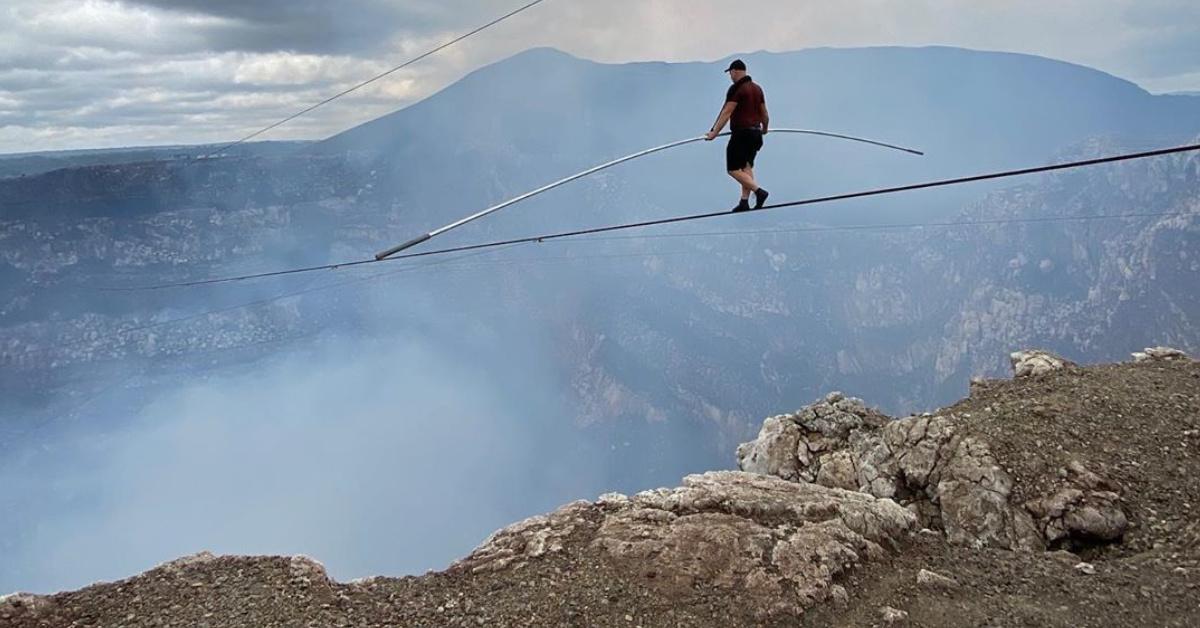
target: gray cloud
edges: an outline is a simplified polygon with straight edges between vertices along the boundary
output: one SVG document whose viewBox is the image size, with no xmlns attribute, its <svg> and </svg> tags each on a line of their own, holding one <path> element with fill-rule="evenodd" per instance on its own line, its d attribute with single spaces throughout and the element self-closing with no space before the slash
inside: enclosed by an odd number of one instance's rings
<svg viewBox="0 0 1200 628">
<path fill-rule="evenodd" d="M 130 0 L 130 4 L 154 8 L 184 15 L 201 15 L 220 19 L 199 29 L 210 51 L 268 52 L 281 50 L 316 53 L 384 52 L 396 37 L 420 37 L 429 33 L 457 27 L 491 10 L 489 5 L 503 6 L 497 2 L 474 2 L 361 0 L 333 3 L 322 0 L 261 0 L 254 2 L 231 0 Z"/>
<path fill-rule="evenodd" d="M 1127 54 L 1124 61 L 1130 72 L 1142 78 L 1144 83 L 1149 79 L 1169 79 L 1176 76 L 1200 72 L 1200 33 L 1185 26 L 1177 25 L 1156 30 L 1153 45 L 1144 47 L 1131 45 L 1126 47 Z M 1191 24 L 1200 24 L 1200 10 L 1197 10 Z M 1193 83 L 1193 87 L 1200 88 Z"/>
<path fill-rule="evenodd" d="M 322 0 L 257 0 L 251 3 L 240 0 L 127 0 L 128 4 L 145 6 L 188 14 L 206 15 L 262 24 L 320 19 L 339 20 L 349 24 L 364 24 L 369 21 L 392 20 L 398 23 L 400 28 L 442 28 L 473 20 L 473 12 L 499 10 L 516 4 L 499 0 L 416 0 L 361 0 L 333 3 Z"/>
</svg>

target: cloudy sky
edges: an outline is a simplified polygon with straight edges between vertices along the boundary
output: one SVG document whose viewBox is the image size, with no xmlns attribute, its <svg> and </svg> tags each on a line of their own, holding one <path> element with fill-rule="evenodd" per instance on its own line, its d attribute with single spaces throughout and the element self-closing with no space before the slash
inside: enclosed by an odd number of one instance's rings
<svg viewBox="0 0 1200 628">
<path fill-rule="evenodd" d="M 249 133 L 523 4 L 525 0 L 5 0 L 0 9 L 0 152 L 227 141 Z M 476 68 L 534 46 L 552 46 L 599 61 L 717 59 L 736 52 L 834 46 L 939 44 L 1039 54 L 1092 66 L 1129 79 L 1154 92 L 1200 90 L 1200 1 L 1187 0 L 741 0 L 549 0 L 525 14 L 318 112 L 270 133 L 269 139 L 319 138 L 418 100 Z"/>
</svg>

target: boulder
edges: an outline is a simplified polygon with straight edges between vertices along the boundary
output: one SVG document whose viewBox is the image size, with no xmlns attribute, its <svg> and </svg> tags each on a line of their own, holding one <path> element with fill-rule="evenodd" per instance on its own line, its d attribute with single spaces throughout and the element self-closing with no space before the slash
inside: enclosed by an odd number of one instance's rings
<svg viewBox="0 0 1200 628">
<path fill-rule="evenodd" d="M 948 590 L 953 590 L 959 588 L 958 584 L 955 580 L 932 571 L 922 569 L 918 572 L 916 580 L 918 585 L 931 589 Z"/>
<path fill-rule="evenodd" d="M 905 611 L 886 606 L 880 608 L 880 623 L 885 626 L 903 626 L 908 624 L 909 614 Z"/>
<path fill-rule="evenodd" d="M 778 416 L 766 419 L 760 431 L 759 438 L 752 442 L 738 446 L 737 453 L 739 467 L 744 471 L 774 476 L 789 480 L 798 480 L 800 460 L 798 455 L 797 448 L 802 440 L 799 425 L 789 416 Z"/>
<path fill-rule="evenodd" d="M 1034 377 L 1075 365 L 1074 363 L 1047 351 L 1041 350 L 1028 350 L 1011 353 L 1010 359 L 1015 378 Z"/>
</svg>

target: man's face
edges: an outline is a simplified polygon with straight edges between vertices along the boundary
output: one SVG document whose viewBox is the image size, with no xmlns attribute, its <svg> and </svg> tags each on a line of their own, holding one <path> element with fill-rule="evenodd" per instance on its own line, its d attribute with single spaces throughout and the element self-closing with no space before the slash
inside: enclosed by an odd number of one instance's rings
<svg viewBox="0 0 1200 628">
<path fill-rule="evenodd" d="M 730 80 L 735 83 L 742 78 L 746 76 L 747 72 L 742 70 L 735 70 L 728 72 Z"/>
</svg>

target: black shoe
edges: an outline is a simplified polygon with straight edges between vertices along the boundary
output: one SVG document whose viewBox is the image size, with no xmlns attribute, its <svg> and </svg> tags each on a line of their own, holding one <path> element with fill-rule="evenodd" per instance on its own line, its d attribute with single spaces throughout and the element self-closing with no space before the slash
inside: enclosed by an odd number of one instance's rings
<svg viewBox="0 0 1200 628">
<path fill-rule="evenodd" d="M 769 196 L 769 192 L 764 189 L 760 188 L 754 192 L 756 202 L 755 209 L 761 209 L 764 205 Z"/>
<path fill-rule="evenodd" d="M 751 209 L 748 202 L 748 199 L 742 199 L 736 207 L 731 211 L 734 213 L 748 211 Z"/>
</svg>

